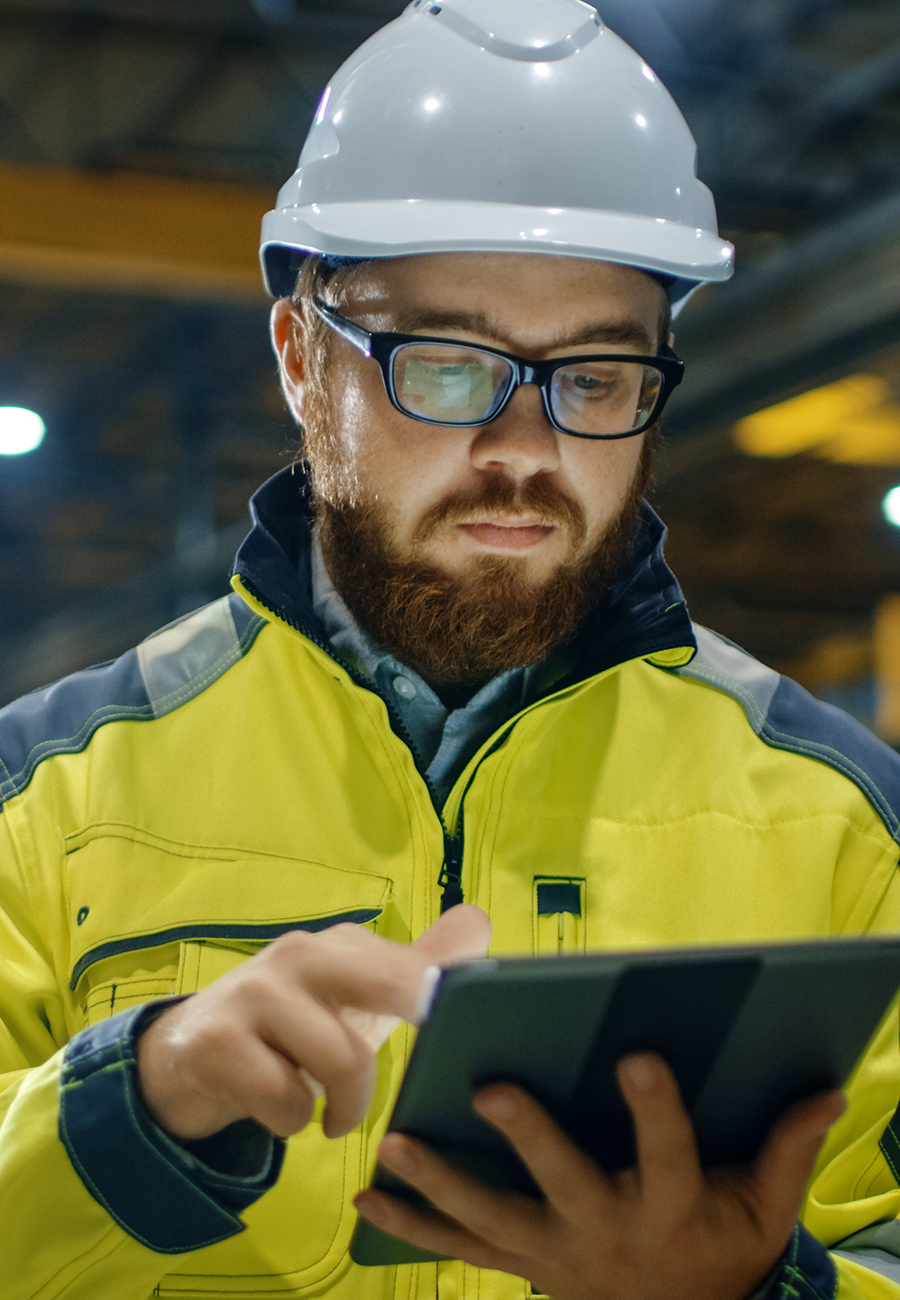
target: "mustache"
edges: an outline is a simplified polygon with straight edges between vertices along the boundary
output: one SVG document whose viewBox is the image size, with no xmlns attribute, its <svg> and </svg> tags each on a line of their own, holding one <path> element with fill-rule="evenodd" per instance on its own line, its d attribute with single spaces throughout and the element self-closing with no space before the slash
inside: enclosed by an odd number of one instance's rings
<svg viewBox="0 0 900 1300">
<path fill-rule="evenodd" d="M 576 548 L 582 545 L 588 531 L 583 508 L 547 477 L 534 476 L 516 484 L 504 476 L 496 476 L 472 489 L 458 489 L 432 505 L 417 523 L 413 539 L 414 544 L 420 545 L 428 541 L 443 527 L 449 524 L 477 522 L 497 514 L 512 515 L 519 513 L 539 516 L 541 524 L 559 526 L 568 532 Z"/>
</svg>

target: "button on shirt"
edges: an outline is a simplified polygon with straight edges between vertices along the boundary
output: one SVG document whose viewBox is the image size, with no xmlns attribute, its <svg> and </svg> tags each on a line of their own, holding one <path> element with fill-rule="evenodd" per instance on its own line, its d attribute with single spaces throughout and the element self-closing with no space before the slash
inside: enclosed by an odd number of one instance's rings
<svg viewBox="0 0 900 1300">
<path fill-rule="evenodd" d="M 381 649 L 359 625 L 332 584 L 317 537 L 313 543 L 311 571 L 313 605 L 336 655 L 372 682 L 373 686 L 393 705 L 411 739 L 413 751 L 434 792 L 438 805 L 442 806 L 459 774 L 483 743 L 510 718 L 548 692 L 574 665 L 574 654 L 557 650 L 539 664 L 513 668 L 491 679 L 473 695 L 464 707 L 449 710 L 430 686 L 415 671 Z"/>
</svg>

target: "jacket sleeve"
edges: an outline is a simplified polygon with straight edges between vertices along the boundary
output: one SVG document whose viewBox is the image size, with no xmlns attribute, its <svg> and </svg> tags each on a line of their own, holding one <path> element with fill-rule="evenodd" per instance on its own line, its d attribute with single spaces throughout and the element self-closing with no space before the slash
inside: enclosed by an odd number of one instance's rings
<svg viewBox="0 0 900 1300">
<path fill-rule="evenodd" d="M 795 1294 L 810 1300 L 900 1300 L 900 1129 L 900 1042 L 896 999 L 845 1089 L 848 1100 L 847 1111 L 832 1128 L 819 1156 L 805 1201 L 796 1255 L 783 1271 L 777 1300 L 793 1300 Z M 894 870 L 880 898 L 871 907 L 865 933 L 900 935 L 900 871 Z"/>
<path fill-rule="evenodd" d="M 193 1250 L 243 1230 L 239 1213 L 273 1184 L 280 1168 L 282 1143 L 270 1143 L 266 1152 L 252 1138 L 230 1143 L 241 1154 L 231 1159 L 228 1140 L 215 1149 L 182 1149 L 155 1126 L 141 1104 L 135 1085 L 133 1041 L 145 1008 L 128 1011 L 74 1035 L 59 976 L 61 960 L 35 918 L 53 915 L 52 899 L 31 897 L 40 884 L 21 873 L 7 818 L 0 813 L 0 1227 L 0 1292 L 6 1300 L 93 1300 L 104 1294 L 123 1300 L 145 1300 L 169 1270 L 172 1255 Z M 240 1162 L 253 1147 L 259 1167 L 248 1172 Z"/>
</svg>

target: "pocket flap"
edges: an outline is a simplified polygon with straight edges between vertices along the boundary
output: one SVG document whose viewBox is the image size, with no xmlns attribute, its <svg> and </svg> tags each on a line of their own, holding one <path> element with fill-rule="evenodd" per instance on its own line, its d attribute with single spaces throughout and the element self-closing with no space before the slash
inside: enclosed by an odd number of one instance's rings
<svg viewBox="0 0 900 1300">
<path fill-rule="evenodd" d="M 68 844 L 67 895 L 71 934 L 70 987 L 96 962 L 125 952 L 177 942 L 206 939 L 263 944 L 291 929 L 320 930 L 343 921 L 361 924 L 376 918 L 386 906 L 392 882 L 381 875 L 306 860 L 248 856 L 242 852 L 180 845 L 157 840 L 129 828 L 109 827 L 83 834 Z"/>
</svg>

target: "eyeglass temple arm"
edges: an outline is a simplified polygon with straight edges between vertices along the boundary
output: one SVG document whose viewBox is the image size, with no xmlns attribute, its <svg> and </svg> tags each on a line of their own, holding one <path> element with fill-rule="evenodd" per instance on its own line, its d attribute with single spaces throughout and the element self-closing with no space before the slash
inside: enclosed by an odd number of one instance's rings
<svg viewBox="0 0 900 1300">
<path fill-rule="evenodd" d="M 369 331 L 351 321 L 347 320 L 330 309 L 318 299 L 313 299 L 313 306 L 321 318 L 337 333 L 367 357 L 372 357 L 372 336 Z"/>
<path fill-rule="evenodd" d="M 685 370 L 685 365 L 683 361 L 667 343 L 660 348 L 659 356 L 670 363 L 670 369 L 668 378 L 669 388 L 675 388 L 683 381 Z"/>
</svg>

